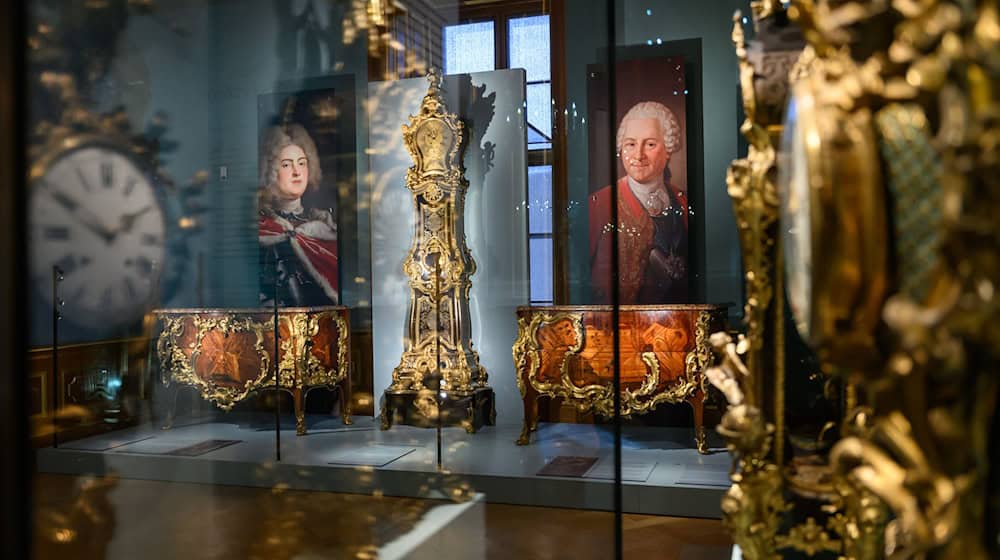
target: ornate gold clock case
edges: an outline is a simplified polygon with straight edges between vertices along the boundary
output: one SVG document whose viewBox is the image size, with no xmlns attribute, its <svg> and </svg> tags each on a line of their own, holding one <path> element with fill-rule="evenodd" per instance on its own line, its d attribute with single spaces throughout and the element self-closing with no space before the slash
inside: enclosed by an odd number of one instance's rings
<svg viewBox="0 0 1000 560">
<path fill-rule="evenodd" d="M 828 460 L 832 437 L 856 399 L 847 384 L 820 372 L 815 362 L 830 364 L 829 356 L 871 362 L 876 352 L 874 337 L 886 282 L 884 198 L 879 196 L 878 159 L 869 113 L 848 110 L 829 83 L 840 78 L 833 69 L 820 67 L 778 2 L 753 3 L 757 40 L 747 43 L 738 13 L 733 28 L 746 119 L 740 129 L 749 142 L 748 157 L 734 161 L 726 178 L 737 219 L 746 285 L 745 334 L 715 333 L 711 338 L 719 363 L 705 375 L 725 396 L 729 404 L 719 429 L 734 457 L 731 487 L 722 501 L 723 520 L 746 558 L 780 558 L 785 550 L 812 555 L 835 552 L 854 558 L 852 551 L 878 542 L 870 537 L 884 518 L 876 507 L 861 523 L 836 514 L 848 510 Z M 814 357 L 801 343 L 799 335 L 813 348 L 824 350 Z M 826 403 L 811 410 L 802 405 L 803 400 Z M 860 317 L 853 314 L 859 305 L 872 311 Z M 855 499 L 852 514 L 868 506 Z M 786 323 L 786 308 L 794 318 Z"/>
<path fill-rule="evenodd" d="M 470 433 L 495 422 L 495 396 L 488 384 L 488 375 L 473 347 L 469 296 L 476 264 L 466 243 L 464 225 L 465 198 L 469 184 L 465 177 L 460 155 L 464 147 L 462 121 L 446 107 L 441 88 L 442 77 L 433 69 L 428 76 L 429 85 L 418 112 L 402 128 L 404 142 L 415 164 L 406 172 L 406 187 L 411 191 L 415 214 L 413 239 L 402 269 L 409 278 L 409 303 L 404 335 L 404 350 L 398 366 L 392 371 L 392 383 L 384 394 L 381 413 L 382 429 L 389 429 L 394 423 L 429 427 L 441 424 L 462 426 Z"/>
<path fill-rule="evenodd" d="M 788 12 L 801 27 L 809 45 L 790 75 L 792 103 L 785 124 L 784 150 L 772 160 L 773 145 L 751 96 L 757 74 L 746 62 L 741 29 L 734 29 L 748 119 L 742 129 L 751 141 L 750 156 L 731 167 L 730 190 L 736 208 L 747 277 L 748 336 L 734 341 L 724 332 L 713 336 L 720 363 L 706 374 L 726 394 L 729 406 L 720 429 L 734 455 L 733 486 L 723 500 L 724 521 L 747 558 L 780 558 L 790 550 L 810 556 L 831 552 L 843 558 L 996 558 L 996 519 L 986 517 L 988 499 L 996 502 L 996 466 L 988 463 L 996 450 L 997 350 L 997 260 L 996 147 L 1000 81 L 1000 14 L 994 1 L 875 2 L 794 0 Z M 772 372 L 759 364 L 784 351 L 779 320 L 773 330 L 753 326 L 767 320 L 772 294 L 779 303 L 785 277 L 796 328 L 818 352 L 826 373 L 846 386 L 844 420 L 831 429 L 839 439 L 828 452 L 822 507 L 802 510 L 803 496 L 781 455 L 785 381 L 780 356 Z M 769 192 L 773 170 L 779 177 L 781 229 L 772 236 Z M 783 12 L 777 2 L 754 2 L 755 16 Z M 778 387 L 770 404 L 761 388 Z"/>
</svg>

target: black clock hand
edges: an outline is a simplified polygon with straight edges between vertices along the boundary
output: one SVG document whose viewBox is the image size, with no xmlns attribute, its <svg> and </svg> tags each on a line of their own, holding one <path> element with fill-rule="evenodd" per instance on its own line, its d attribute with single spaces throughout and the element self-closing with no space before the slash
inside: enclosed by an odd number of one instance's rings
<svg viewBox="0 0 1000 560">
<path fill-rule="evenodd" d="M 75 166 L 74 168 L 78 177 L 80 181 L 84 187 L 88 192 L 93 192 L 93 189 L 91 185 L 87 180 L 79 166 Z"/>
<path fill-rule="evenodd" d="M 51 195 L 56 202 L 65 209 L 71 213 L 74 213 L 78 205 L 75 201 L 63 193 L 59 191 L 55 191 L 51 191 Z"/>
<path fill-rule="evenodd" d="M 120 218 L 119 226 L 115 232 L 115 236 L 119 233 L 126 233 L 130 231 L 138 219 L 139 218 L 152 209 L 152 206 L 147 206 L 137 211 L 132 213 L 122 215 Z"/>
<path fill-rule="evenodd" d="M 114 233 L 109 231 L 98 217 L 86 208 L 82 207 L 70 197 L 60 191 L 52 190 L 51 194 L 54 200 L 58 203 L 88 229 L 103 239 L 105 242 L 110 243 L 114 237 Z"/>
</svg>

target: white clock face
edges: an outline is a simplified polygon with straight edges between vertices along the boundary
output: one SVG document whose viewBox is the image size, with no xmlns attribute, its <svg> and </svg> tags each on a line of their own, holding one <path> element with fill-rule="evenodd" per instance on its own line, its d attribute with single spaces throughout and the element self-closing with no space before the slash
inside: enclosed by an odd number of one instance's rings
<svg viewBox="0 0 1000 560">
<path fill-rule="evenodd" d="M 120 151 L 102 146 L 84 146 L 59 157 L 33 185 L 30 206 L 30 255 L 32 282 L 44 298 L 51 303 L 53 265 L 63 270 L 64 279 L 59 285 L 60 296 L 66 303 L 64 319 L 84 326 L 107 327 L 126 325 L 141 317 L 156 295 L 165 254 L 165 219 L 154 189 L 147 176 L 131 159 Z"/>
</svg>

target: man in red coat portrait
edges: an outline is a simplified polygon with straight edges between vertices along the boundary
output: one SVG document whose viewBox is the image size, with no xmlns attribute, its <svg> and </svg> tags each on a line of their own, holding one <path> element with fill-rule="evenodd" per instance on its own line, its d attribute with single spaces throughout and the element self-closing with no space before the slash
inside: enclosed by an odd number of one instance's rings
<svg viewBox="0 0 1000 560">
<path fill-rule="evenodd" d="M 676 115 L 662 103 L 644 100 L 630 108 L 621 121 L 616 134 L 616 150 L 626 174 L 617 180 L 617 224 L 612 223 L 612 186 L 607 186 L 593 193 L 589 200 L 590 252 L 592 285 L 595 303 L 612 303 L 614 285 L 612 262 L 612 243 L 617 233 L 619 252 L 618 286 L 620 304 L 641 304 L 684 303 L 688 297 L 688 201 L 684 190 L 670 183 L 668 166 L 672 154 L 680 149 L 683 134 Z"/>
</svg>

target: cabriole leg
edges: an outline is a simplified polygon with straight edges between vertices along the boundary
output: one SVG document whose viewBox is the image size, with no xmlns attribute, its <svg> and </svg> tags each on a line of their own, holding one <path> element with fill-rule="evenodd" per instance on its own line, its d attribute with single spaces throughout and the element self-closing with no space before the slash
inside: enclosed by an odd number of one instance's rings
<svg viewBox="0 0 1000 560">
<path fill-rule="evenodd" d="M 168 430 L 172 428 L 175 420 L 178 394 L 180 388 L 178 383 L 174 382 L 167 386 L 167 409 L 166 418 L 162 427 L 163 430 Z"/>
<path fill-rule="evenodd" d="M 352 413 L 351 379 L 349 374 L 339 383 L 340 409 L 341 417 L 343 425 L 350 425 L 354 423 L 351 417 Z"/>
<path fill-rule="evenodd" d="M 527 383 L 525 394 L 523 398 L 524 420 L 522 431 L 516 442 L 517 445 L 526 445 L 530 443 L 530 437 L 531 431 L 537 429 L 538 403 L 538 393 Z"/>
<path fill-rule="evenodd" d="M 703 420 L 704 402 L 705 396 L 704 392 L 699 389 L 695 393 L 687 402 L 692 406 L 694 419 L 695 441 L 698 452 L 702 454 L 708 454 L 709 452 Z"/>
<path fill-rule="evenodd" d="M 294 409 L 296 421 L 296 434 L 300 436 L 307 434 L 304 409 L 305 407 L 305 397 L 306 393 L 303 388 L 299 387 L 292 390 Z"/>
</svg>

